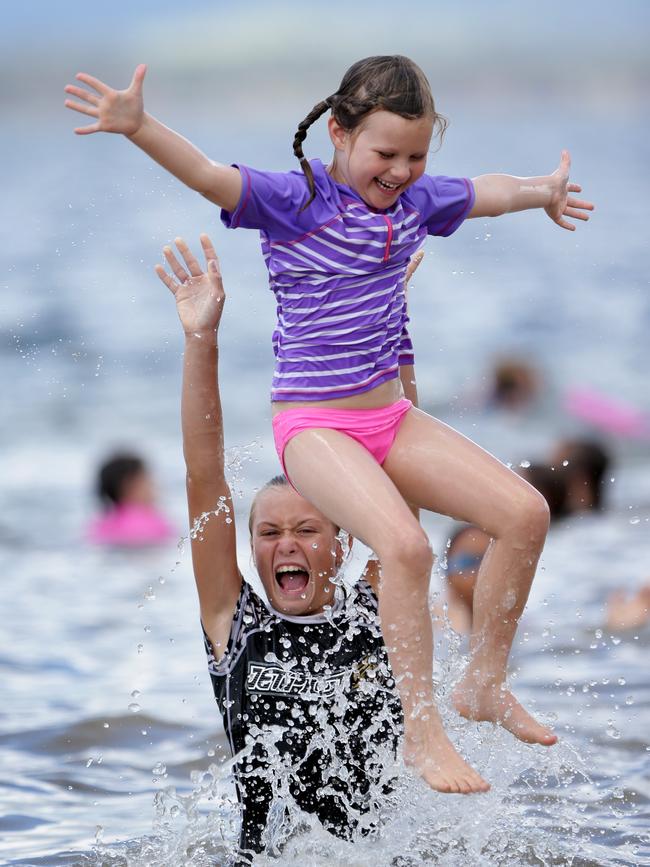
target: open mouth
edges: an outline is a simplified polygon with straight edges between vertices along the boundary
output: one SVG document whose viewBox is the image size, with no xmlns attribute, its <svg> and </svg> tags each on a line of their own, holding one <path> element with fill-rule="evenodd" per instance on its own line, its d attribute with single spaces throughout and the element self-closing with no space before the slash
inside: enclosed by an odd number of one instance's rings
<svg viewBox="0 0 650 867">
<path fill-rule="evenodd" d="M 287 565 L 278 567 L 275 573 L 275 577 L 276 581 L 283 593 L 290 595 L 299 594 L 305 591 L 309 582 L 309 572 L 299 566 Z"/>
<path fill-rule="evenodd" d="M 401 184 L 391 184 L 375 176 L 374 180 L 378 187 L 385 193 L 392 194 L 396 192 L 401 186 Z"/>
</svg>

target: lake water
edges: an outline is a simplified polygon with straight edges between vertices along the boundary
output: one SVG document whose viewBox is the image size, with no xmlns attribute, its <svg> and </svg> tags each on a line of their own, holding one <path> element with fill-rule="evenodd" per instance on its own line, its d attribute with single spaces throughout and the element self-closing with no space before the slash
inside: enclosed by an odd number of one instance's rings
<svg viewBox="0 0 650 867">
<path fill-rule="evenodd" d="M 0 856 L 6 864 L 172 866 L 224 863 L 235 822 L 232 785 L 215 770 L 227 752 L 206 669 L 188 553 L 184 546 L 134 553 L 97 551 L 83 542 L 83 529 L 95 507 L 90 492 L 96 463 L 115 445 L 133 446 L 148 456 L 159 482 L 161 500 L 181 535 L 186 534 L 183 473 L 178 417 L 181 336 L 171 298 L 152 273 L 162 245 L 179 233 L 192 240 L 208 229 L 221 255 L 228 299 L 221 335 L 224 412 L 239 514 L 242 569 L 251 575 L 244 524 L 252 490 L 278 469 L 271 442 L 267 391 L 270 379 L 273 306 L 254 235 L 222 230 L 213 208 L 152 168 L 141 154 L 112 138 L 73 139 L 70 118 L 55 116 L 43 136 L 37 127 L 16 122 L 4 201 L 9 203 L 0 322 L 4 401 L 0 538 L 2 624 L 0 738 Z M 452 239 L 432 241 L 410 295 L 421 403 L 512 464 L 542 458 L 559 436 L 582 429 L 560 411 L 565 389 L 584 385 L 648 411 L 647 184 L 647 127 L 625 111 L 604 124 L 598 114 L 576 109 L 541 125 L 533 105 L 506 117 L 460 107 L 432 170 L 460 175 L 501 169 L 523 174 L 551 170 L 565 144 L 574 152 L 575 174 L 599 206 L 592 223 L 570 236 L 537 213 L 467 224 Z M 603 626 L 605 596 L 615 587 L 633 588 L 650 575 L 650 462 L 647 441 L 610 440 L 614 457 L 604 514 L 570 521 L 552 530 L 514 652 L 511 673 L 517 694 L 556 727 L 561 743 L 550 750 L 528 748 L 489 726 L 465 724 L 446 709 L 452 734 L 494 784 L 481 799 L 436 795 L 405 783 L 399 810 L 385 816 L 380 840 L 349 846 L 315 828 L 290 842 L 278 863 L 285 865 L 640 865 L 650 863 L 649 629 L 611 635 Z M 542 370 L 547 388 L 545 411 L 527 416 L 486 415 L 473 408 L 494 355 L 521 353 Z M 278 169 L 291 166 L 288 145 L 293 122 L 286 110 L 259 140 L 253 119 L 244 120 L 246 136 L 224 135 L 215 156 Z M 441 633 L 439 650 L 443 696 L 462 663 L 462 647 Z M 176 115 L 175 124 L 212 154 L 214 131 L 208 116 Z M 426 517 L 436 551 L 443 552 L 449 522 Z M 323 133 L 314 133 L 310 153 L 323 153 Z"/>
</svg>

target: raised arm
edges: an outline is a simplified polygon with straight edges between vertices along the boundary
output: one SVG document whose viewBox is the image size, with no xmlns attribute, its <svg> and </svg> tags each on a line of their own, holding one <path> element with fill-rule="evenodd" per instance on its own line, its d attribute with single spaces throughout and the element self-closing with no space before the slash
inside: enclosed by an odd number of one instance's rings
<svg viewBox="0 0 650 867">
<path fill-rule="evenodd" d="M 79 100 L 66 99 L 64 104 L 68 108 L 95 119 L 95 122 L 73 130 L 79 135 L 106 132 L 123 134 L 159 164 L 186 185 L 219 206 L 231 211 L 235 209 L 239 201 L 242 184 L 239 169 L 213 162 L 189 141 L 161 123 L 144 111 L 143 88 L 146 66 L 142 64 L 136 68 L 131 83 L 125 90 L 115 90 L 96 78 L 85 73 L 77 73 L 76 79 L 86 85 L 88 89 L 70 84 L 65 87 L 65 91 Z"/>
<path fill-rule="evenodd" d="M 488 174 L 474 178 L 473 182 L 476 195 L 474 205 L 468 217 L 492 217 L 528 209 L 543 208 L 549 217 L 562 228 L 573 231 L 576 226 L 565 218 L 587 221 L 594 207 L 592 203 L 569 195 L 569 193 L 578 193 L 583 190 L 578 184 L 569 183 L 570 157 L 569 152 L 564 150 L 558 167 L 551 175 L 536 177 L 518 177 L 500 174 Z"/>
<path fill-rule="evenodd" d="M 236 538 L 232 496 L 225 478 L 223 423 L 218 383 L 218 360 L 217 333 L 225 296 L 216 254 L 208 237 L 202 234 L 201 241 L 207 264 L 207 274 L 181 238 L 175 243 L 186 265 L 181 265 L 169 246 L 164 249 L 164 255 L 174 275 L 170 276 L 160 264 L 156 266 L 156 273 L 174 295 L 185 338 L 181 413 L 193 565 L 200 604 L 202 622 L 212 642 L 217 658 L 225 649 L 242 580 L 236 560 Z"/>
</svg>

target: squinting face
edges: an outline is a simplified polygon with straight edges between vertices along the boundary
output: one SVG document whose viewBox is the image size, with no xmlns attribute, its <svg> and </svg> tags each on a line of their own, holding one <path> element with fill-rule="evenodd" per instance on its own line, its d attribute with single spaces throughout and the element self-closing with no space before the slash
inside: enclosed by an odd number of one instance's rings
<svg viewBox="0 0 650 867">
<path fill-rule="evenodd" d="M 323 606 L 334 603 L 334 586 L 329 579 L 337 573 L 342 557 L 335 526 L 293 489 L 288 486 L 266 488 L 258 495 L 254 510 L 251 541 L 256 567 L 272 607 L 283 613 L 298 616 L 322 612 Z"/>
<path fill-rule="evenodd" d="M 379 110 L 372 113 L 351 133 L 344 131 L 332 116 L 329 121 L 330 136 L 336 149 L 332 173 L 334 179 L 353 188 L 369 206 L 379 209 L 390 208 L 400 195 L 424 173 L 433 130 L 433 119 L 427 116 L 415 119 L 407 119 L 388 111 Z"/>
</svg>

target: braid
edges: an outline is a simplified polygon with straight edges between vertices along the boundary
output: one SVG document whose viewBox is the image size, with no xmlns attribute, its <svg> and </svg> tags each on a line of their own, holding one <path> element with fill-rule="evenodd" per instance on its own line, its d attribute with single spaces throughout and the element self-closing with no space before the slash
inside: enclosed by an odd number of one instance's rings
<svg viewBox="0 0 650 867">
<path fill-rule="evenodd" d="M 294 155 L 297 157 L 308 184 L 310 197 L 300 210 L 302 211 L 315 199 L 315 185 L 311 165 L 304 155 L 302 145 L 306 137 L 308 128 L 322 115 L 331 107 L 330 101 L 331 97 L 316 104 L 316 105 L 298 126 L 298 129 L 294 137 L 293 148 Z"/>
</svg>

